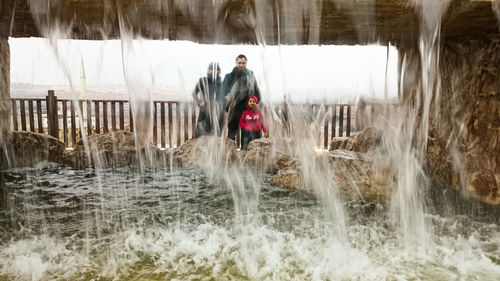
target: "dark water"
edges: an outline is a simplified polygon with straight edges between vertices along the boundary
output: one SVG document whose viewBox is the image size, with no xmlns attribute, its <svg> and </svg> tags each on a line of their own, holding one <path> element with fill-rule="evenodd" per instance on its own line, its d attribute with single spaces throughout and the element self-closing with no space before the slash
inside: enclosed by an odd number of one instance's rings
<svg viewBox="0 0 500 281">
<path fill-rule="evenodd" d="M 311 193 L 274 188 L 268 184 L 269 176 L 261 174 L 256 197 L 244 174 L 233 175 L 244 183 L 243 196 L 226 184 L 210 180 L 201 172 L 193 168 L 167 169 L 151 168 L 142 173 L 134 167 L 120 168 L 109 170 L 78 170 L 47 164 L 35 168 L 0 172 L 3 205 L 0 214 L 0 280 L 500 280 L 500 227 L 495 218 L 482 218 L 460 215 L 426 214 L 426 220 L 433 232 L 425 251 L 405 247 L 399 242 L 398 231 L 390 221 L 387 208 L 379 204 L 350 201 L 343 203 L 347 217 L 347 241 L 338 237 L 332 223 L 323 217 L 322 206 Z"/>
</svg>

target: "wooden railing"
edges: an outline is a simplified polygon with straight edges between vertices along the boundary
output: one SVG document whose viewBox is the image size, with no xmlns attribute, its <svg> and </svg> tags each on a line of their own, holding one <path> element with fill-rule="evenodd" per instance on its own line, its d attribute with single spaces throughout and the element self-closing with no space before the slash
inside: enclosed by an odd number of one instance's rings
<svg viewBox="0 0 500 281">
<path fill-rule="evenodd" d="M 28 131 L 48 134 L 63 141 L 67 147 L 74 147 L 84 134 L 90 136 L 120 129 L 134 131 L 133 116 L 129 102 L 125 100 L 78 100 L 59 99 L 50 90 L 46 98 L 12 98 L 12 122 L 14 130 Z M 153 141 L 162 148 L 173 147 L 174 143 L 178 146 L 187 140 L 193 137 L 196 120 L 196 109 L 192 103 L 175 101 L 153 101 Z M 28 121 L 25 115 L 28 107 Z M 159 135 L 161 142 L 156 142 Z M 160 109 L 160 115 L 157 114 Z M 168 143 L 166 137 L 168 134 Z"/>
<path fill-rule="evenodd" d="M 166 101 L 153 101 L 153 142 L 164 148 L 167 147 L 167 139 L 168 141 L 168 147 L 173 147 L 174 141 L 176 145 L 179 146 L 187 140 L 192 138 L 194 135 L 197 119 L 197 115 L 196 108 L 192 102 Z"/>
<path fill-rule="evenodd" d="M 355 108 L 355 106 L 351 104 L 299 104 L 292 104 L 290 105 L 280 106 L 279 108 L 275 108 L 275 111 L 280 113 L 280 115 L 286 125 L 294 122 L 290 120 L 290 114 L 297 114 L 311 123 L 316 125 L 314 128 L 318 137 L 317 144 L 323 146 L 320 148 L 328 149 L 331 139 L 335 137 L 348 137 L 355 129 L 352 121 L 354 117 L 353 113 Z"/>
<path fill-rule="evenodd" d="M 128 100 L 78 100 L 58 99 L 53 90 L 49 90 L 46 98 L 12 98 L 12 123 L 14 131 L 28 131 L 48 134 L 64 142 L 67 147 L 74 147 L 84 134 L 88 136 L 104 133 L 115 130 L 125 130 L 134 131 L 134 126 L 132 110 Z M 193 102 L 167 101 L 153 101 L 153 117 L 152 132 L 153 142 L 161 148 L 179 146 L 189 139 L 193 138 L 197 119 L 197 109 Z M 354 129 L 351 122 L 353 115 L 353 105 L 347 104 L 329 105 L 300 105 L 301 110 L 307 110 L 307 116 L 320 117 L 316 118 L 316 122 L 321 122 L 321 128 L 318 134 L 318 143 L 327 149 L 331 138 L 341 136 L 349 136 Z M 291 111 L 289 106 L 280 105 L 275 109 L 279 114 L 284 124 L 289 124 Z"/>
</svg>

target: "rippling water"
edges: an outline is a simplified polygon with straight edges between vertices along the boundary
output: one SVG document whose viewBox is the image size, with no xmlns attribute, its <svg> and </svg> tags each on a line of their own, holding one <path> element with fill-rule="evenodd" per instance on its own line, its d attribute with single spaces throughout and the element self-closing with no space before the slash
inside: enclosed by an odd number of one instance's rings
<svg viewBox="0 0 500 281">
<path fill-rule="evenodd" d="M 399 244 L 396 231 L 390 222 L 387 209 L 383 205 L 351 201 L 344 203 L 347 219 L 347 242 L 337 237 L 331 223 L 323 217 L 320 202 L 309 193 L 282 189 L 270 186 L 266 175 L 262 181 L 258 198 L 247 197 L 257 206 L 237 215 L 234 191 L 223 184 L 212 183 L 199 171 L 191 168 L 169 169 L 150 169 L 143 173 L 132 167 L 109 170 L 78 170 L 46 164 L 38 168 L 0 172 L 3 189 L 0 216 L 0 280 L 500 280 L 500 228 L 497 218 L 476 218 L 472 216 L 447 216 L 436 214 L 426 214 L 426 219 L 433 228 L 432 244 L 425 252 L 408 250 Z"/>
</svg>

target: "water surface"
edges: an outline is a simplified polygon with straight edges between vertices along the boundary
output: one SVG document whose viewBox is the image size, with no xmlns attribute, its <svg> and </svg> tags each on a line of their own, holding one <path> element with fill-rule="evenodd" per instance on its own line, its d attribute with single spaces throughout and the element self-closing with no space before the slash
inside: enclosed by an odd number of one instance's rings
<svg viewBox="0 0 500 281">
<path fill-rule="evenodd" d="M 382 205 L 356 201 L 344 202 L 347 225 L 347 241 L 338 237 L 333 223 L 324 217 L 320 202 L 310 193 L 283 189 L 269 186 L 269 175 L 262 175 L 258 196 L 241 196 L 225 184 L 211 181 L 200 171 L 192 168 L 167 169 L 151 168 L 142 173 L 133 167 L 98 170 L 93 169 L 79 170 L 47 164 L 33 168 L 0 172 L 3 189 L 0 216 L 0 280 L 500 280 L 500 227 L 496 218 L 434 214 L 427 213 L 425 217 L 432 229 L 432 240 L 424 252 L 400 245 L 398 231 L 390 221 L 387 208 Z M 252 185 L 244 179 L 243 193 Z"/>
</svg>

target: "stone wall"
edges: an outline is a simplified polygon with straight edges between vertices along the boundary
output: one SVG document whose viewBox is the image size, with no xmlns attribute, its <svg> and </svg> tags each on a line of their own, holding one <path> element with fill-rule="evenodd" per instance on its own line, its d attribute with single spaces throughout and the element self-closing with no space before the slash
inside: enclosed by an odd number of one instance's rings
<svg viewBox="0 0 500 281">
<path fill-rule="evenodd" d="M 500 76 L 500 35 L 496 34 L 483 39 L 473 38 L 467 40 L 453 41 L 445 41 L 441 50 L 440 68 L 442 85 L 441 94 L 436 101 L 436 114 L 431 114 L 427 153 L 427 157 L 429 168 L 433 176 L 440 184 L 458 189 L 463 195 L 471 196 L 485 202 L 493 204 L 500 204 Z"/>
</svg>

